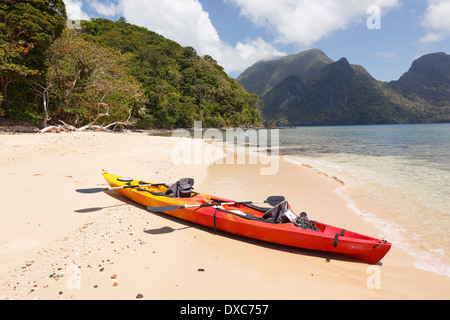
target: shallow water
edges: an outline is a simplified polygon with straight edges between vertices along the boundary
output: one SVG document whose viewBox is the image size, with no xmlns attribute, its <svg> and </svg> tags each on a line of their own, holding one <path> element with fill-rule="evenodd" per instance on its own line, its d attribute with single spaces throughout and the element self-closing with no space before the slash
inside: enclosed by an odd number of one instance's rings
<svg viewBox="0 0 450 320">
<path fill-rule="evenodd" d="M 280 154 L 289 160 L 300 165 L 307 164 L 316 170 L 338 178 L 346 184 L 337 191 L 345 198 L 349 206 L 371 223 L 378 227 L 387 239 L 395 245 L 404 249 L 416 258 L 416 267 L 441 274 L 450 277 L 450 238 L 449 234 L 450 218 L 450 124 L 428 124 L 424 125 L 399 125 L 336 127 L 308 127 L 280 130 Z"/>
</svg>

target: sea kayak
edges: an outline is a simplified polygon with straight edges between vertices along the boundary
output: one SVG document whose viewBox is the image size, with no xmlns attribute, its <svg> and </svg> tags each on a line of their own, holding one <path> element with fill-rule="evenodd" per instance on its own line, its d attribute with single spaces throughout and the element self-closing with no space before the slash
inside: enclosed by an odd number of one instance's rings
<svg viewBox="0 0 450 320">
<path fill-rule="evenodd" d="M 257 206 L 251 202 L 238 202 L 205 194 L 194 192 L 192 188 L 193 179 L 184 179 L 172 185 L 151 183 L 106 173 L 102 173 L 109 185 L 117 192 L 154 212 L 163 212 L 183 220 L 225 232 L 245 237 L 286 246 L 332 253 L 371 264 L 377 264 L 390 250 L 391 244 L 384 240 L 377 239 L 340 228 L 314 221 L 310 221 L 305 213 L 297 216 L 284 198 L 280 197 L 272 197 L 263 202 L 270 203 L 270 207 Z"/>
</svg>

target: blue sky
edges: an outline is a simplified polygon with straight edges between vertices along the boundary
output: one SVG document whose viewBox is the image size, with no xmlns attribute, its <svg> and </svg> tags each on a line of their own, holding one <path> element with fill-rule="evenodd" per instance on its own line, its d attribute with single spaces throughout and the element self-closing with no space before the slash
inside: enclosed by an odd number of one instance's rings
<svg viewBox="0 0 450 320">
<path fill-rule="evenodd" d="M 445 52 L 450 55 L 450 0 L 233 0 L 64 0 L 70 16 L 74 19 L 87 19 L 93 17 L 100 17 L 116 20 L 122 15 L 128 22 L 143 26 L 183 45 L 194 47 L 200 55 L 212 55 L 232 77 L 236 77 L 246 69 L 259 60 L 275 59 L 290 54 L 295 54 L 311 48 L 319 48 L 335 61 L 345 56 L 352 64 L 363 65 L 376 79 L 384 81 L 396 80 L 409 69 L 413 61 L 424 54 L 436 52 Z"/>
</svg>

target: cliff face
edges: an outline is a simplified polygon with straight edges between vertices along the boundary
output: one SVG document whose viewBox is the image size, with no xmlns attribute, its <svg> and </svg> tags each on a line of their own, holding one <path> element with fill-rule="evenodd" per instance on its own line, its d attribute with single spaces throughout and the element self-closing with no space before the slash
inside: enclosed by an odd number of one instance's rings
<svg viewBox="0 0 450 320">
<path fill-rule="evenodd" d="M 245 71 L 237 80 L 250 92 L 256 94 L 261 97 L 278 85 L 281 82 L 288 77 L 295 75 L 299 77 L 303 81 L 322 69 L 327 65 L 334 62 L 319 49 L 312 49 L 296 55 L 291 55 L 278 60 L 270 61 L 263 61 L 257 63 Z"/>
<path fill-rule="evenodd" d="M 414 98 L 414 94 L 425 100 L 429 101 L 433 104 L 439 106 L 450 106 L 450 55 L 443 53 L 437 53 L 435 54 L 428 54 L 414 61 L 410 70 L 403 75 L 398 81 L 391 82 L 388 86 L 404 96 Z"/>
<path fill-rule="evenodd" d="M 361 66 L 352 65 L 344 58 L 334 63 L 321 51 L 316 49 L 275 61 L 261 62 L 248 69 L 237 79 L 248 91 L 259 95 L 262 102 L 261 112 L 266 121 L 280 125 L 341 125 L 440 122 L 446 122 L 450 120 L 449 78 L 450 56 L 443 54 L 428 55 L 415 61 L 411 69 L 399 81 L 388 83 L 377 81 Z"/>
</svg>

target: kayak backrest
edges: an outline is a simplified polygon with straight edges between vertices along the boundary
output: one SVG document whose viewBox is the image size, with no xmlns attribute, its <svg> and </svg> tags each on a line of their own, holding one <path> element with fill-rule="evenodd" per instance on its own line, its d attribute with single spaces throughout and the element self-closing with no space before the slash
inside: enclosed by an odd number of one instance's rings
<svg viewBox="0 0 450 320">
<path fill-rule="evenodd" d="M 280 223 L 287 223 L 291 222 L 284 213 L 285 212 L 289 209 L 289 206 L 287 201 L 283 201 L 283 202 L 266 212 L 262 218 L 262 220 L 263 220 L 269 223 L 279 224 Z"/>
<path fill-rule="evenodd" d="M 194 181 L 194 179 L 190 178 L 186 178 L 178 181 L 167 189 L 166 191 L 166 195 L 175 198 L 189 198 L 192 196 Z"/>
</svg>

